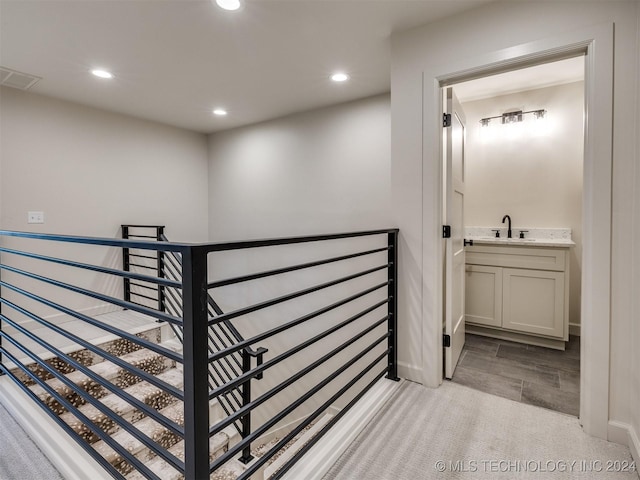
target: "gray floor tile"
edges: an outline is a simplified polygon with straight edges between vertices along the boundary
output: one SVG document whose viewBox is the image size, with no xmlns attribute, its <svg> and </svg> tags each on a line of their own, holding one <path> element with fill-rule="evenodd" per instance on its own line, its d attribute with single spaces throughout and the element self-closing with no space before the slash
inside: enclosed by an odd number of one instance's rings
<svg viewBox="0 0 640 480">
<path fill-rule="evenodd" d="M 466 334 L 466 343 L 452 381 L 466 386 L 509 399 L 547 408 L 573 415 L 579 415 L 579 390 L 580 384 L 579 363 L 580 341 L 579 337 L 571 337 L 564 352 L 555 350 L 476 335 Z"/>
<path fill-rule="evenodd" d="M 527 364 L 520 362 L 515 362 L 510 359 L 500 358 L 501 357 L 490 358 L 486 355 L 473 351 L 469 351 L 460 364 L 464 367 L 488 373 L 518 380 L 523 380 L 552 387 L 559 388 L 559 377 L 557 373 L 551 373 L 540 371 L 532 364 Z M 498 353 L 499 355 L 502 346 Z"/>
<path fill-rule="evenodd" d="M 525 381 L 523 384 L 522 395 L 522 402 L 527 404 L 534 405 L 577 416 L 579 415 L 579 393 L 575 392 L 569 392 L 537 384 L 533 384 Z"/>
<path fill-rule="evenodd" d="M 528 364 L 532 364 L 575 372 L 579 372 L 580 366 L 580 358 L 570 357 L 564 354 L 566 352 L 539 347 L 536 349 L 529 349 L 525 350 L 511 346 L 501 345 L 497 353 L 497 357 L 504 358 Z"/>
<path fill-rule="evenodd" d="M 487 393 L 517 401 L 521 401 L 522 380 L 516 380 L 471 369 L 466 368 L 462 366 L 458 366 L 455 371 L 452 381 Z"/>
<path fill-rule="evenodd" d="M 580 376 L 579 372 L 572 372 L 561 370 L 559 370 L 560 385 L 560 389 L 567 392 L 578 393 L 579 395 L 580 389 Z"/>
</svg>

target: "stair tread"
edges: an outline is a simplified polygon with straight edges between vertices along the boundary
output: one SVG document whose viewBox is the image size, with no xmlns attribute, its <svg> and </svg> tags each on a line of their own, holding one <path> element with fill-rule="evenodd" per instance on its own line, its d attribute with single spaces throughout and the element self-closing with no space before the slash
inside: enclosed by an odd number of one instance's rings
<svg viewBox="0 0 640 480">
<path fill-rule="evenodd" d="M 227 427 L 215 435 L 210 440 L 210 462 L 228 450 L 228 446 L 238 434 L 232 425 Z M 178 480 L 184 478 L 181 474 L 159 457 L 156 456 L 145 464 L 154 473 L 164 480 Z M 238 475 L 244 471 L 244 464 L 232 458 L 221 467 L 211 474 L 210 480 L 235 479 Z M 180 441 L 167 450 L 178 458 L 184 460 L 184 440 Z M 137 470 L 126 476 L 127 480 L 144 480 L 144 476 Z M 227 476 L 230 474 L 234 476 Z"/>
<path fill-rule="evenodd" d="M 171 437 L 177 438 L 164 427 L 150 417 L 147 417 L 135 423 L 135 427 L 142 433 L 158 443 L 165 448 L 169 448 L 177 442 L 171 441 Z M 120 430 L 112 435 L 113 440 L 120 444 L 131 453 L 136 455 L 147 448 L 144 444 L 125 430 Z M 183 404 L 179 400 L 169 406 L 159 411 L 160 414 L 175 422 L 180 425 L 184 425 Z M 93 448 L 103 457 L 113 465 L 122 461 L 122 457 L 118 454 L 107 444 L 101 440 L 93 444 Z"/>
<path fill-rule="evenodd" d="M 126 354 L 119 358 L 131 365 L 142 369 L 152 374 L 156 375 L 170 366 L 171 361 L 159 354 L 147 349 L 141 349 Z M 127 376 L 118 384 L 126 386 L 136 383 L 136 377 L 119 366 L 108 361 L 104 361 L 87 367 L 90 370 L 105 379 L 110 381 L 124 373 Z M 81 387 L 88 392 L 98 396 L 103 387 L 79 370 L 75 370 L 65 375 L 68 380 Z M 73 394 L 72 389 L 66 385 L 58 378 L 52 378 L 45 382 L 58 393 L 65 396 Z M 46 402 L 51 398 L 50 394 L 40 385 L 35 385 L 30 388 L 40 399 Z M 164 364 L 164 368 L 160 368 L 162 364 Z"/>
<path fill-rule="evenodd" d="M 169 406 L 165 402 L 170 403 L 168 398 L 175 398 L 156 386 L 143 381 L 123 389 L 127 393 L 143 402 L 148 404 L 155 399 L 157 404 L 153 407 L 163 408 Z M 134 406 L 115 394 L 111 393 L 100 400 L 103 404 L 117 414 L 131 422 L 137 421 L 136 415 L 143 416 Z M 89 418 L 95 424 L 104 428 L 114 422 L 91 404 L 84 404 L 77 409 Z M 183 374 L 179 368 L 174 367 L 156 376 L 156 377 L 177 388 L 182 388 L 183 382 Z M 88 427 L 70 412 L 66 412 L 59 417 L 80 434 L 89 435 Z M 107 428 L 107 433 L 113 433 Z"/>
</svg>

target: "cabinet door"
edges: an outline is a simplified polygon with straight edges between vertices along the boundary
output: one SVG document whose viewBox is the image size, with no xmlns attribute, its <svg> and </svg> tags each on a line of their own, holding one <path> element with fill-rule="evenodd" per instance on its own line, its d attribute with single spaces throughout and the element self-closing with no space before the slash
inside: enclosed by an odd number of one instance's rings
<svg viewBox="0 0 640 480">
<path fill-rule="evenodd" d="M 503 273 L 503 328 L 555 337 L 563 337 L 564 323 L 564 272 L 522 270 L 504 268 Z"/>
<path fill-rule="evenodd" d="M 467 265 L 465 282 L 466 286 L 465 299 L 465 321 L 476 324 L 488 326 L 502 327 L 502 299 L 503 295 L 502 286 L 503 281 L 502 274 L 502 268 L 498 267 L 471 265 Z"/>
</svg>

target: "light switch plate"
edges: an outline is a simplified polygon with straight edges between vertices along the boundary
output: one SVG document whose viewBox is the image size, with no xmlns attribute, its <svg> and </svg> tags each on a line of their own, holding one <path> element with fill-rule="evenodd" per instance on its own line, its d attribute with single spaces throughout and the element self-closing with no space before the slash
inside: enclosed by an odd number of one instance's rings
<svg viewBox="0 0 640 480">
<path fill-rule="evenodd" d="M 44 222 L 44 212 L 40 211 L 29 211 L 28 213 L 28 217 L 27 222 L 30 224 L 43 224 Z"/>
</svg>

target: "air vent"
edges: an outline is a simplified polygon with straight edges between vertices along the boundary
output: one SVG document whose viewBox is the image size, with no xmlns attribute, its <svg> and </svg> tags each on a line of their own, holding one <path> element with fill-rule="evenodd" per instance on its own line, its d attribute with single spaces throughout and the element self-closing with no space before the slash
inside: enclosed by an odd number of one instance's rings
<svg viewBox="0 0 640 480">
<path fill-rule="evenodd" d="M 0 85 L 15 88 L 22 90 L 27 90 L 37 83 L 42 78 L 36 76 L 12 70 L 4 67 L 0 67 Z"/>
</svg>

